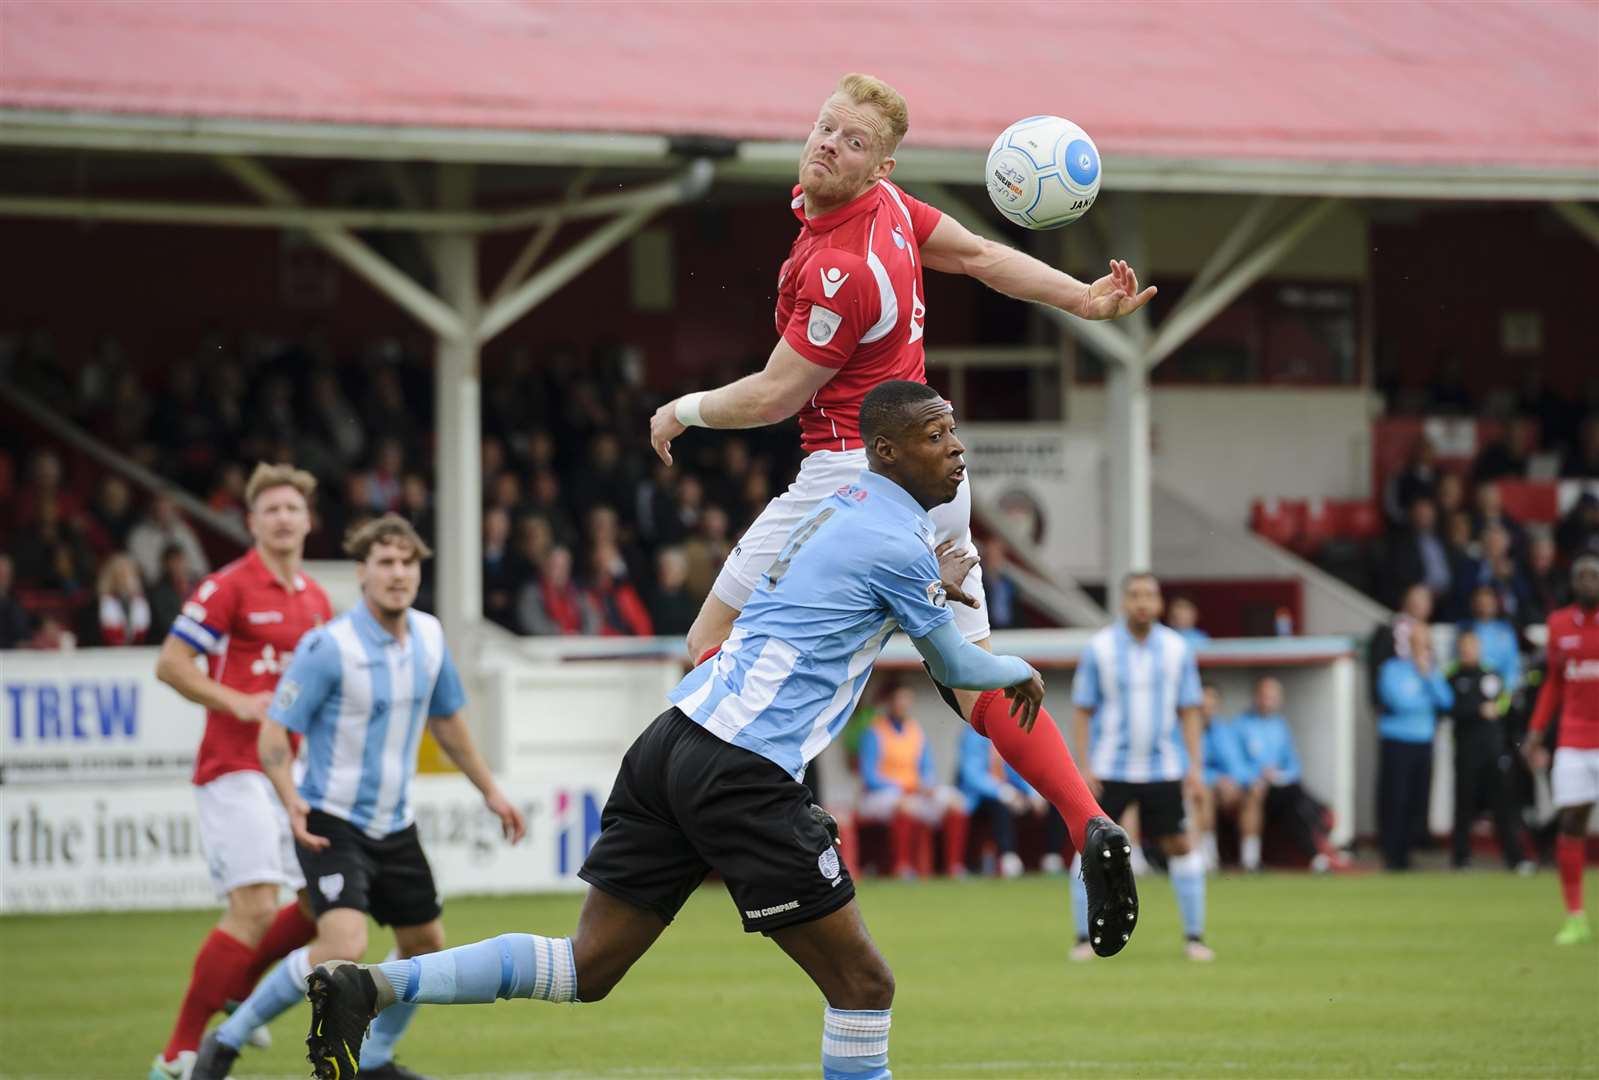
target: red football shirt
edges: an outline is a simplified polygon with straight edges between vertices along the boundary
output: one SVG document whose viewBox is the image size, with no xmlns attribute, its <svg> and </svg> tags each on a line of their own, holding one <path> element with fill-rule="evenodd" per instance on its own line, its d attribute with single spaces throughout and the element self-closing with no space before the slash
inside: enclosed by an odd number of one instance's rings
<svg viewBox="0 0 1599 1080">
<path fill-rule="evenodd" d="M 912 198 L 884 179 L 849 204 L 812 220 L 805 217 L 801 189 L 796 185 L 792 205 L 803 226 L 779 274 L 775 324 L 781 336 L 808 361 L 839 370 L 799 412 L 803 449 L 809 451 L 860 449 L 858 411 L 864 396 L 881 382 L 900 379 L 926 383 L 923 338 L 925 308 L 920 249 L 942 216 L 939 211 Z"/>
<path fill-rule="evenodd" d="M 1531 721 L 1531 730 L 1539 733 L 1548 725 L 1556 708 L 1560 708 L 1559 746 L 1576 749 L 1599 749 L 1599 611 L 1590 612 L 1574 605 L 1555 611 L 1547 620 L 1548 646 L 1548 672 Z"/>
<path fill-rule="evenodd" d="M 323 589 L 303 573 L 296 575 L 292 591 L 277 579 L 254 550 L 203 579 L 173 624 L 171 633 L 206 655 L 209 676 L 226 687 L 248 694 L 273 691 L 280 675 L 287 669 L 296 645 L 307 631 L 332 619 L 332 610 Z M 233 771 L 260 771 L 257 747 L 259 724 L 242 722 L 230 713 L 207 710 L 205 732 L 198 752 L 193 780 L 198 786 Z"/>
</svg>

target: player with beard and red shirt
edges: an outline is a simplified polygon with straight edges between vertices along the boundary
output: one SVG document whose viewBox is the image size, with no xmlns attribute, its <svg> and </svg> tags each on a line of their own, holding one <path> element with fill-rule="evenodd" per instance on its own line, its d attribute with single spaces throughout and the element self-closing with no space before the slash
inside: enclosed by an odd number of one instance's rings
<svg viewBox="0 0 1599 1080">
<path fill-rule="evenodd" d="M 305 539 L 312 527 L 308 502 L 316 482 L 310 474 L 287 465 L 259 464 L 246 485 L 247 524 L 256 544 L 246 555 L 203 579 L 182 609 L 162 647 L 156 674 L 189 700 L 206 707 L 206 724 L 194 770 L 200 834 L 213 884 L 228 907 L 197 953 L 189 985 L 168 1045 L 150 1069 L 150 1080 L 172 1080 L 187 1075 L 208 1020 L 230 1000 L 243 1001 L 266 967 L 314 937 L 315 920 L 299 901 L 278 907 L 279 887 L 304 888 L 286 812 L 261 769 L 256 746 L 260 723 L 301 636 L 333 617 L 327 596 L 301 569 Z M 207 663 L 203 674 L 195 661 L 203 655 Z"/>
<path fill-rule="evenodd" d="M 1583 555 L 1574 561 L 1571 572 L 1576 603 L 1552 613 L 1547 620 L 1547 677 L 1532 715 L 1524 750 L 1533 769 L 1549 768 L 1553 800 L 1560 813 L 1557 860 L 1568 919 L 1554 941 L 1561 945 L 1593 942 L 1594 933 L 1585 916 L 1582 891 L 1588 824 L 1599 795 L 1599 556 Z M 1545 744 L 1545 730 L 1559 709 L 1558 744 L 1552 758 Z"/>
<path fill-rule="evenodd" d="M 715 390 L 690 393 L 663 406 L 651 420 L 651 442 L 662 461 L 671 464 L 670 442 L 692 426 L 728 429 L 768 425 L 798 413 L 806 457 L 793 484 L 762 511 L 727 559 L 687 638 L 691 658 L 698 661 L 724 643 L 737 616 L 797 525 L 839 487 L 853 483 L 867 465 L 857 420 L 862 400 L 871 389 L 891 379 L 926 383 L 923 342 L 926 313 L 923 267 L 968 275 L 1007 295 L 1055 307 L 1086 319 L 1112 319 L 1136 311 L 1156 293 L 1154 287 L 1139 290 L 1136 274 L 1123 262 L 1111 262 L 1111 272 L 1089 286 L 1015 249 L 975 236 L 953 218 L 916 199 L 890 182 L 895 152 L 909 125 L 906 103 L 894 89 L 870 75 L 846 75 L 825 102 L 805 145 L 791 204 L 802 229 L 778 275 L 777 343 L 764 369 Z M 1029 783 L 1059 809 L 1079 847 L 1087 820 L 1101 812 L 1079 776 L 1053 720 L 1025 733 L 1004 719 L 1008 706 L 1000 694 L 940 688 L 947 699 Z M 956 626 L 967 640 L 986 648 L 990 634 L 976 554 L 970 554 L 971 485 L 963 481 L 956 499 L 931 511 L 941 556 L 955 561 L 950 581 L 975 601 L 955 608 Z"/>
</svg>

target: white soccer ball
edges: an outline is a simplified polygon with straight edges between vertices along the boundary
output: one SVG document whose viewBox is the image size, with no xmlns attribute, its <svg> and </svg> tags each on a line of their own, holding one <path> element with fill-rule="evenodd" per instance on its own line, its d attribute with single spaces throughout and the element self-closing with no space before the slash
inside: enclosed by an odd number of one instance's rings
<svg viewBox="0 0 1599 1080">
<path fill-rule="evenodd" d="M 1038 115 L 1015 122 L 999 135 L 988 154 L 985 179 L 990 198 L 1005 216 L 1031 230 L 1052 230 L 1075 221 L 1093 205 L 1099 190 L 1101 175 L 1100 153 L 1088 134 L 1072 122 L 1058 116 Z"/>
</svg>

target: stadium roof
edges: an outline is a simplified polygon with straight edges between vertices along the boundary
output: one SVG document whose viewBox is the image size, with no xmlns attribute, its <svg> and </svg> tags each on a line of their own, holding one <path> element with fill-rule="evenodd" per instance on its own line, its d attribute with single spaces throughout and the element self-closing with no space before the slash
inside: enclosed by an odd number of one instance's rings
<svg viewBox="0 0 1599 1080">
<path fill-rule="evenodd" d="M 843 70 L 871 70 L 903 89 L 912 105 L 912 127 L 901 166 L 935 178 L 976 182 L 976 157 L 1011 119 L 1043 111 L 1068 115 L 1093 133 L 1107 158 L 1107 185 L 1180 190 L 1294 190 L 1306 193 L 1590 197 L 1599 192 L 1599 4 L 1579 3 L 866 4 L 409 2 L 328 4 L 10 0 L 0 6 L 0 144 L 503 162 L 657 164 L 671 152 L 671 136 L 706 135 L 742 141 L 735 171 L 785 173 L 821 98 Z"/>
</svg>

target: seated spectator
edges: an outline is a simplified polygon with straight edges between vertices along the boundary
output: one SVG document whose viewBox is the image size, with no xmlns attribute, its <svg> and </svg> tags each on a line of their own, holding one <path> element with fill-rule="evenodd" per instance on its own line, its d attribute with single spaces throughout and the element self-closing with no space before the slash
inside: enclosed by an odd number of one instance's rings
<svg viewBox="0 0 1599 1080">
<path fill-rule="evenodd" d="M 1448 593 L 1437 602 L 1437 616 L 1441 621 L 1454 622 L 1463 619 L 1469 611 L 1470 592 L 1486 571 L 1485 565 L 1477 554 L 1478 548 L 1472 536 L 1471 516 L 1462 510 L 1450 514 L 1445 523 L 1444 538 L 1450 569 L 1451 587 Z"/>
<path fill-rule="evenodd" d="M 961 730 L 956 786 L 965 801 L 965 811 L 969 822 L 980 816 L 988 819 L 995 846 L 999 853 L 998 869 L 1001 877 L 1012 878 L 1024 873 L 1024 864 L 1017 850 L 1016 817 L 1032 815 L 1046 821 L 1046 840 L 1041 869 L 1047 872 L 1060 872 L 1064 867 L 1065 827 L 1060 815 L 1012 768 L 998 754 L 989 740 L 967 724 Z M 963 869 L 964 845 L 950 863 Z"/>
<path fill-rule="evenodd" d="M 1436 462 L 1436 451 L 1430 439 L 1422 434 L 1413 444 L 1405 465 L 1391 476 L 1384 492 L 1383 505 L 1385 513 L 1391 524 L 1398 526 L 1410 519 L 1410 506 L 1418 499 L 1432 499 L 1436 494 L 1438 482 L 1438 470 Z"/>
<path fill-rule="evenodd" d="M 689 562 L 688 588 L 691 592 L 702 596 L 707 594 L 733 546 L 729 537 L 729 520 L 725 511 L 719 506 L 712 505 L 704 508 L 695 529 L 681 545 Z"/>
<path fill-rule="evenodd" d="M 1549 613 L 1569 602 L 1569 575 L 1560 568 L 1555 541 L 1546 530 L 1532 536 L 1529 543 L 1529 583 L 1534 609 L 1528 621 L 1535 624 L 1544 622 Z"/>
<path fill-rule="evenodd" d="M 612 576 L 638 579 L 643 568 L 642 556 L 628 540 L 616 509 L 607 504 L 591 504 L 585 516 L 585 538 L 590 548 L 605 547 L 614 562 L 611 570 Z"/>
<path fill-rule="evenodd" d="M 180 545 L 170 544 L 162 551 L 160 575 L 148 594 L 150 610 L 150 632 L 147 639 L 153 642 L 162 642 L 185 602 L 197 586 L 199 580 L 191 576 L 186 553 Z"/>
<path fill-rule="evenodd" d="M 1557 546 L 1568 561 L 1584 554 L 1599 554 L 1599 497 L 1591 492 L 1583 492 L 1559 524 L 1556 536 Z"/>
<path fill-rule="evenodd" d="M 1409 527 L 1393 540 L 1389 555 L 1390 594 L 1397 597 L 1418 583 L 1426 586 L 1435 601 L 1450 590 L 1452 583 L 1448 554 L 1442 541 L 1436 533 L 1436 509 L 1429 498 L 1417 498 L 1410 504 L 1408 512 Z"/>
<path fill-rule="evenodd" d="M 30 463 L 28 482 L 15 493 L 13 505 L 16 516 L 14 525 L 20 527 L 31 524 L 44 503 L 51 502 L 58 520 L 76 521 L 82 512 L 77 496 L 63 485 L 63 467 L 60 459 L 53 450 L 43 449 L 35 453 Z"/>
<path fill-rule="evenodd" d="M 0 553 L 0 651 L 25 647 L 32 633 L 31 618 L 14 594 L 14 562 L 9 554 Z"/>
<path fill-rule="evenodd" d="M 343 468 L 349 468 L 360 459 L 365 447 L 365 432 L 359 415 L 346 399 L 332 370 L 322 367 L 313 373 L 310 380 L 309 406 L 306 417 L 308 433 L 321 443 L 326 453 Z"/>
<path fill-rule="evenodd" d="M 537 468 L 532 471 L 527 505 L 530 511 L 544 517 L 549 523 L 557 542 L 570 545 L 578 541 L 577 530 L 563 502 L 559 475 L 552 468 Z"/>
<path fill-rule="evenodd" d="M 1479 540 L 1483 540 L 1486 533 L 1496 527 L 1505 531 L 1509 538 L 1511 553 L 1519 557 L 1525 546 L 1525 529 L 1503 510 L 1501 496 L 1497 483 L 1484 483 L 1475 488 L 1473 521 L 1475 534 Z"/>
<path fill-rule="evenodd" d="M 1240 781 L 1249 774 L 1231 720 L 1221 714 L 1223 696 L 1218 687 L 1206 682 L 1203 687 L 1201 714 L 1204 726 L 1202 741 L 1202 767 L 1204 794 L 1193 808 L 1200 837 L 1200 847 L 1209 871 L 1219 869 L 1220 860 L 1216 834 L 1217 810 L 1224 810 L 1237 819 L 1242 837 L 1256 837 L 1256 861 L 1258 866 L 1258 839 L 1262 830 L 1264 785 L 1245 787 Z"/>
<path fill-rule="evenodd" d="M 1503 680 L 1505 693 L 1513 694 L 1520 685 L 1522 668 L 1518 635 L 1515 625 L 1503 617 L 1498 591 L 1492 585 L 1483 585 L 1474 590 L 1471 596 L 1471 616 L 1460 627 L 1461 632 L 1473 634 L 1476 639 L 1483 666 Z"/>
<path fill-rule="evenodd" d="M 583 592 L 573 580 L 572 556 L 568 548 L 557 546 L 550 550 L 540 567 L 539 577 L 523 586 L 518 597 L 517 609 L 519 630 L 524 634 L 548 635 L 596 634 L 599 630 L 598 619 Z"/>
<path fill-rule="evenodd" d="M 147 640 L 152 620 L 150 605 L 146 599 L 137 566 L 129 555 L 118 553 L 106 560 L 100 571 L 97 584 L 99 642 L 106 646 L 120 646 L 140 644 Z"/>
<path fill-rule="evenodd" d="M 138 518 L 127 483 L 119 476 L 108 474 L 99 484 L 87 515 L 86 530 L 90 542 L 96 551 L 103 555 L 126 548 L 131 531 Z"/>
<path fill-rule="evenodd" d="M 514 470 L 507 468 L 486 478 L 485 501 L 487 506 L 500 510 L 515 518 L 531 510 L 525 503 L 520 479 Z"/>
<path fill-rule="evenodd" d="M 431 493 L 425 477 L 416 471 L 408 471 L 403 475 L 398 513 L 409 522 L 425 542 L 431 546 L 435 539 L 435 520 Z M 424 568 L 430 561 L 424 561 Z"/>
<path fill-rule="evenodd" d="M 1015 627 L 1019 619 L 1017 589 L 1010 572 L 1011 564 L 1009 545 L 999 535 L 994 535 L 981 545 L 984 598 L 987 604 L 990 625 L 994 630 Z"/>
<path fill-rule="evenodd" d="M 656 634 L 675 637 L 685 635 L 691 627 L 702 601 L 686 589 L 688 570 L 688 559 L 680 547 L 664 547 L 657 552 L 656 569 L 656 584 L 650 595 L 649 607 L 650 619 Z"/>
<path fill-rule="evenodd" d="M 622 457 L 620 440 L 612 430 L 599 430 L 590 441 L 587 459 L 572 477 L 573 482 L 569 490 L 573 493 L 581 515 L 586 517 L 591 507 L 602 505 L 612 508 L 613 512 L 632 514 L 631 498 L 635 485 L 629 463 Z"/>
<path fill-rule="evenodd" d="M 1321 806 L 1302 788 L 1302 770 L 1290 727 L 1282 713 L 1283 693 L 1281 682 L 1270 675 L 1257 679 L 1252 709 L 1239 714 L 1231 724 L 1245 771 L 1236 777 L 1241 787 L 1258 791 L 1263 789 L 1260 820 L 1256 822 L 1252 837 L 1247 831 L 1243 837 L 1243 863 L 1246 871 L 1259 869 L 1261 826 L 1267 822 L 1281 822 L 1316 872 L 1324 872 L 1333 866 L 1332 853 L 1323 831 L 1324 818 Z"/>
<path fill-rule="evenodd" d="M 1512 746 L 1502 723 L 1513 690 L 1501 672 L 1487 659 L 1481 638 L 1470 629 L 1463 629 L 1456 638 L 1456 662 L 1446 671 L 1454 701 L 1448 716 L 1453 725 L 1455 801 L 1452 844 L 1452 865 L 1459 870 L 1470 865 L 1470 830 L 1480 810 L 1491 807 L 1506 868 L 1529 873 L 1536 867 L 1523 861 L 1511 772 L 1514 762 Z"/>
<path fill-rule="evenodd" d="M 395 437 L 384 437 L 378 443 L 371 467 L 359 474 L 361 494 L 365 501 L 362 508 L 376 514 L 399 510 L 405 462 L 404 444 Z"/>
<path fill-rule="evenodd" d="M 18 531 L 13 542 L 16 576 L 25 587 L 59 592 L 70 596 L 89 587 L 93 566 L 91 553 L 82 533 L 75 523 L 61 515 L 58 499 L 53 495 L 43 494 L 30 523 Z"/>
<path fill-rule="evenodd" d="M 1599 479 L 1599 414 L 1590 415 L 1582 422 L 1575 447 L 1563 457 L 1560 472 L 1560 477 L 1571 479 Z"/>
<path fill-rule="evenodd" d="M 181 518 L 175 498 L 165 492 L 158 492 L 153 496 L 146 515 L 129 533 L 128 548 L 146 581 L 153 581 L 160 575 L 162 552 L 170 545 L 177 545 L 184 550 L 191 576 L 197 580 L 209 573 L 209 565 L 195 531 Z"/>
<path fill-rule="evenodd" d="M 1537 450 L 1535 424 L 1530 417 L 1518 415 L 1511 418 L 1503 436 L 1483 447 L 1473 463 L 1471 470 L 1472 483 L 1478 486 L 1495 482 L 1501 479 L 1521 479 L 1528 475 L 1531 460 Z"/>
<path fill-rule="evenodd" d="M 1413 834 L 1418 821 L 1424 821 L 1430 788 L 1432 745 L 1438 715 L 1452 709 L 1453 695 L 1448 683 L 1434 665 L 1430 625 L 1416 621 L 1408 631 L 1408 655 L 1388 658 L 1378 673 L 1380 755 L 1378 785 L 1378 823 L 1385 866 L 1392 871 L 1409 869 Z"/>
<path fill-rule="evenodd" d="M 1477 585 L 1491 587 L 1498 595 L 1500 607 L 1506 617 L 1519 626 L 1526 625 L 1528 614 L 1535 606 L 1531 586 L 1512 549 L 1510 535 L 1503 528 L 1491 527 L 1482 534 L 1483 563 Z"/>
<path fill-rule="evenodd" d="M 1212 640 L 1210 635 L 1198 627 L 1199 610 L 1193 600 L 1183 595 L 1174 597 L 1168 610 L 1168 625 L 1175 630 L 1197 650 Z"/>
<path fill-rule="evenodd" d="M 958 808 L 962 797 L 952 788 L 939 785 L 931 746 L 919 722 L 910 714 L 915 694 L 908 686 L 894 685 L 885 693 L 880 714 L 864 732 L 859 745 L 860 772 L 864 787 L 857 809 L 860 821 L 889 824 L 893 872 L 903 878 L 932 875 L 932 831 L 944 818 L 963 817 Z M 945 830 L 946 864 L 952 874 L 963 864 L 965 829 L 957 825 Z M 953 842 L 957 833 L 960 844 L 957 849 Z"/>
<path fill-rule="evenodd" d="M 604 636 L 650 636 L 653 631 L 648 609 L 629 580 L 626 563 L 613 541 L 599 541 L 591 548 L 586 587 L 584 591 L 585 600 L 594 612 L 597 622 L 596 632 Z"/>
<path fill-rule="evenodd" d="M 77 636 L 70 628 L 61 613 L 52 610 L 42 614 L 36 631 L 23 647 L 29 649 L 44 651 L 70 651 L 76 648 Z"/>
<path fill-rule="evenodd" d="M 1458 472 L 1441 472 L 1438 479 L 1435 501 L 1438 518 L 1447 524 L 1451 516 L 1458 512 L 1469 512 L 1466 502 L 1466 486 L 1464 478 Z"/>
<path fill-rule="evenodd" d="M 515 630 L 515 596 L 517 585 L 511 579 L 514 555 L 510 548 L 510 517 L 502 508 L 492 507 L 484 512 L 482 526 L 484 548 L 482 570 L 483 603 L 484 617 L 510 630 Z"/>
</svg>

